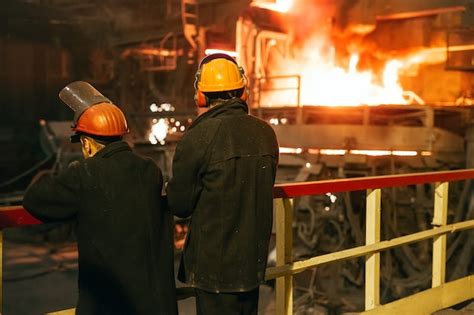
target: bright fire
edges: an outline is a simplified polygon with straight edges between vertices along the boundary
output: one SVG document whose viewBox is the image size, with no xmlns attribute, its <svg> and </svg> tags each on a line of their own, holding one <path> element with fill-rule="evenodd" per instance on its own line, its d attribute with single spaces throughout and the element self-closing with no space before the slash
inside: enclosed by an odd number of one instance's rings
<svg viewBox="0 0 474 315">
<path fill-rule="evenodd" d="M 285 13 L 289 11 L 293 5 L 293 0 L 254 0 L 251 4 L 252 6 L 257 7 L 268 9 L 274 11 Z"/>
<path fill-rule="evenodd" d="M 261 93 L 261 106 L 286 106 L 297 105 L 297 80 L 296 74 L 300 76 L 300 105 L 352 106 L 365 105 L 425 103 L 414 92 L 404 91 L 399 81 L 399 74 L 401 70 L 421 62 L 419 58 L 412 57 L 398 60 L 394 59 L 387 61 L 380 76 L 369 70 L 358 70 L 359 60 L 359 53 L 351 54 L 346 67 L 336 65 L 334 48 L 329 48 L 324 40 L 313 38 L 300 50 L 292 52 L 295 57 L 286 58 L 276 55 L 270 62 L 268 77 L 284 75 L 293 76 L 288 78 L 270 79 L 265 83 L 270 90 Z"/>
</svg>

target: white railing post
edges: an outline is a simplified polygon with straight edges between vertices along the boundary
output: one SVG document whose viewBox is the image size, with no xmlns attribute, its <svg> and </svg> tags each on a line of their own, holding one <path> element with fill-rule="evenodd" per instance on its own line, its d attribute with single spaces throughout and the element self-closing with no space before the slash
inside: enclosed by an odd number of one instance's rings
<svg viewBox="0 0 474 315">
<path fill-rule="evenodd" d="M 281 266 L 292 262 L 292 235 L 293 213 L 293 209 L 292 200 L 285 198 L 276 200 L 276 253 L 277 257 L 276 262 L 276 266 Z M 276 315 L 289 315 L 293 313 L 293 277 L 292 274 L 276 278 Z"/>
<path fill-rule="evenodd" d="M 374 308 L 380 304 L 380 253 L 378 252 L 366 256 L 365 271 L 365 310 L 369 310 Z M 380 242 L 381 203 L 381 189 L 367 190 L 366 205 L 366 245 L 374 244 Z"/>
<path fill-rule="evenodd" d="M 446 245 L 447 235 L 440 235 L 433 239 L 432 281 L 432 288 L 442 285 L 445 281 L 446 263 Z M 441 183 L 436 183 L 434 199 L 434 213 L 432 225 L 436 228 L 447 224 L 448 198 L 449 182 L 443 182 Z"/>
<path fill-rule="evenodd" d="M 3 314 L 3 231 L 4 230 L 0 229 L 0 315 Z"/>
</svg>

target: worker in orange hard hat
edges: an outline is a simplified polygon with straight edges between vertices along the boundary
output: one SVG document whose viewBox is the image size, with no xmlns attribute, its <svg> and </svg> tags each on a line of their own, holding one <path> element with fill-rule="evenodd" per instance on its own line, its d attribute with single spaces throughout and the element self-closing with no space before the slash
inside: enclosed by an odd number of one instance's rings
<svg viewBox="0 0 474 315">
<path fill-rule="evenodd" d="M 23 202 L 24 206 L 32 215 L 45 222 L 76 220 L 77 238 L 79 257 L 79 290 L 76 314 L 177 314 L 174 278 L 174 265 L 172 215 L 164 205 L 161 195 L 163 181 L 161 171 L 151 159 L 143 158 L 133 153 L 130 147 L 121 137 L 128 132 L 127 121 L 122 111 L 87 82 L 73 82 L 63 89 L 58 96 L 75 112 L 71 142 L 82 142 L 82 149 L 85 160 L 73 163 L 65 170 L 55 176 L 43 176 L 27 189 Z"/>
<path fill-rule="evenodd" d="M 79 142 L 82 135 L 106 142 L 112 142 L 115 140 L 120 140 L 122 136 L 129 132 L 127 121 L 122 111 L 107 98 L 100 93 L 92 86 L 86 82 L 81 81 L 77 81 L 68 85 L 60 92 L 59 96 L 74 112 L 74 119 L 72 129 L 76 132 L 71 138 L 71 142 Z M 90 157 L 86 153 L 85 158 Z"/>
<path fill-rule="evenodd" d="M 258 306 L 259 286 L 264 280 L 272 224 L 273 204 L 273 187 L 278 160 L 279 149 L 274 130 L 265 122 L 249 115 L 247 100 L 247 80 L 243 70 L 232 57 L 224 54 L 213 54 L 203 59 L 196 73 L 195 88 L 195 105 L 208 110 L 195 120 L 177 146 L 173 164 L 173 176 L 168 185 L 168 203 L 174 214 L 180 217 L 192 216 L 184 247 L 178 279 L 195 288 L 197 314 L 257 314 Z"/>
</svg>

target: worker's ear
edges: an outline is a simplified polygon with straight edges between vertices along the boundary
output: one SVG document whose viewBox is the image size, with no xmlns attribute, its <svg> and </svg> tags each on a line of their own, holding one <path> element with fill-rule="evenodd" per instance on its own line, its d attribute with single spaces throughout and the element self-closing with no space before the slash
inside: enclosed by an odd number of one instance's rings
<svg viewBox="0 0 474 315">
<path fill-rule="evenodd" d="M 92 156 L 93 150 L 91 139 L 87 138 L 89 137 L 81 136 L 80 139 L 82 146 L 82 151 L 85 158 L 88 158 Z"/>
</svg>

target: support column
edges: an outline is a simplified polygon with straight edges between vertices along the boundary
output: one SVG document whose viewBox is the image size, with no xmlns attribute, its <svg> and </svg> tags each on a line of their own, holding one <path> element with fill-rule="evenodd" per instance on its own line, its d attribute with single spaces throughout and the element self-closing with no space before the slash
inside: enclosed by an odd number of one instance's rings
<svg viewBox="0 0 474 315">
<path fill-rule="evenodd" d="M 432 277 L 432 286 L 433 288 L 444 284 L 446 271 L 446 247 L 447 235 L 441 235 L 434 238 L 433 243 L 433 254 Z M 432 224 L 437 227 L 440 227 L 447 224 L 448 200 L 448 194 L 449 182 L 444 182 L 442 183 L 436 183 L 434 202 L 434 215 Z"/>
<path fill-rule="evenodd" d="M 374 253 L 366 256 L 365 271 L 365 310 L 369 310 L 373 309 L 380 304 L 380 253 Z M 366 245 L 374 244 L 380 242 L 381 203 L 381 189 L 367 190 L 366 205 Z"/>
<path fill-rule="evenodd" d="M 281 266 L 292 262 L 292 235 L 293 209 L 292 200 L 286 198 L 277 200 L 276 217 L 276 250 L 277 256 L 276 265 Z M 293 314 L 293 278 L 292 274 L 287 276 L 276 278 L 276 315 L 289 315 Z"/>
</svg>

